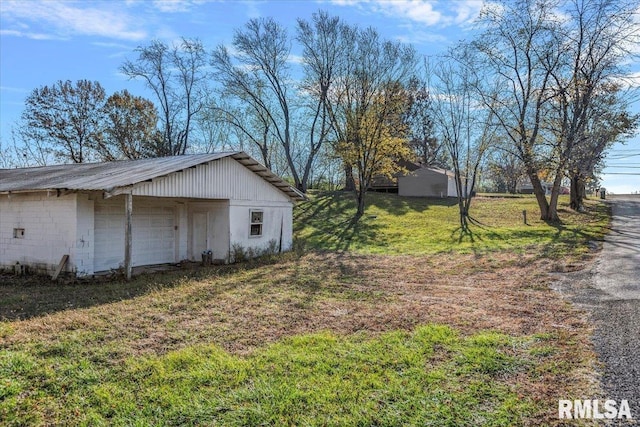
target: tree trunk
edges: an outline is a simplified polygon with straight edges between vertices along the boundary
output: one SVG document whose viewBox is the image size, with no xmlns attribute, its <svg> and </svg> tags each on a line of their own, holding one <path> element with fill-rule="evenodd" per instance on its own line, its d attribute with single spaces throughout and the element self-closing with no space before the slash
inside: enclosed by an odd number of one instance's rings
<svg viewBox="0 0 640 427">
<path fill-rule="evenodd" d="M 345 185 L 344 190 L 349 191 L 355 191 L 356 188 L 355 181 L 353 174 L 353 169 L 352 165 L 346 164 L 344 165 L 345 179 Z"/>
<path fill-rule="evenodd" d="M 533 189 L 534 194 L 536 198 L 540 211 L 540 216 L 541 220 L 546 221 L 553 221 L 557 220 L 557 213 L 550 212 L 550 207 L 548 202 L 546 198 L 545 191 L 537 174 L 535 171 L 529 170 L 528 173 Z M 553 218 L 555 215 L 555 219 Z"/>
<path fill-rule="evenodd" d="M 356 220 L 360 218 L 361 218 L 364 213 L 365 209 L 365 202 L 366 188 L 362 188 L 362 186 L 360 186 L 357 191 L 357 205 Z"/>
<path fill-rule="evenodd" d="M 462 199 L 459 199 L 459 209 L 461 232 L 465 233 L 469 231 L 468 223 L 467 219 L 468 213 L 466 209 L 465 204 Z"/>
<path fill-rule="evenodd" d="M 557 207 L 561 183 L 563 175 L 559 169 L 555 177 L 552 189 L 549 205 L 548 221 L 560 221 L 557 213 Z"/>
<path fill-rule="evenodd" d="M 310 155 L 307 160 L 303 173 L 302 179 L 299 188 L 297 189 L 303 192 L 303 193 L 307 191 L 310 174 L 311 174 L 312 164 L 314 156 Z"/>
<path fill-rule="evenodd" d="M 571 209 L 578 211 L 583 210 L 583 203 L 582 203 L 586 196 L 585 191 L 585 186 L 584 182 L 579 174 L 572 174 L 571 178 L 570 197 L 570 205 Z"/>
</svg>

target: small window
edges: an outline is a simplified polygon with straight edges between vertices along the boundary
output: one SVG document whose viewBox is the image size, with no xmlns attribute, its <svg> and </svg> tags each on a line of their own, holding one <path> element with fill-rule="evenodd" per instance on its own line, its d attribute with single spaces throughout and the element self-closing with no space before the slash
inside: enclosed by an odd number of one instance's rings
<svg viewBox="0 0 640 427">
<path fill-rule="evenodd" d="M 13 231 L 13 237 L 16 238 L 23 239 L 24 237 L 25 230 L 22 228 L 14 228 Z"/>
<path fill-rule="evenodd" d="M 263 211 L 250 211 L 250 236 L 262 236 L 263 218 Z"/>
</svg>

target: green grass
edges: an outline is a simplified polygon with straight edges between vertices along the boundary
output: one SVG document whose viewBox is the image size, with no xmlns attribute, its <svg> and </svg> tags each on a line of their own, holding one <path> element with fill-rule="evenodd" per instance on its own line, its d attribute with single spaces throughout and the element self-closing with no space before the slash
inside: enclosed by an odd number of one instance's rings
<svg viewBox="0 0 640 427">
<path fill-rule="evenodd" d="M 473 426 L 554 425 L 558 399 L 593 396 L 593 359 L 585 320 L 548 288 L 546 258 L 578 259 L 588 251 L 587 241 L 601 239 L 609 219 L 603 204 L 590 202 L 586 213 L 571 213 L 562 203 L 561 224 L 551 225 L 535 220 L 536 205 L 532 197 L 475 199 L 471 215 L 478 221 L 469 236 L 458 233 L 457 207 L 447 200 L 401 198 L 391 195 L 370 194 L 367 212 L 358 225 L 349 222 L 355 209 L 350 194 L 318 194 L 295 209 L 296 238 L 315 250 L 302 256 L 294 253 L 246 264 L 140 276 L 130 282 L 118 281 L 53 285 L 35 277 L 15 279 L 0 275 L 0 425 L 198 425 Z M 522 225 L 521 210 L 529 211 L 530 225 Z"/>
<path fill-rule="evenodd" d="M 587 242 L 600 240 L 605 232 L 609 217 L 606 205 L 588 200 L 586 213 L 576 213 L 568 209 L 568 196 L 561 196 L 559 207 L 561 223 L 549 224 L 540 220 L 537 205 L 532 195 L 513 198 L 490 198 L 480 197 L 473 200 L 470 214 L 475 221 L 469 234 L 461 233 L 456 199 L 412 198 L 388 194 L 370 193 L 367 197 L 367 209 L 360 221 L 354 224 L 352 218 L 355 211 L 355 203 L 351 194 L 338 192 L 313 194 L 309 201 L 298 205 L 295 212 L 295 235 L 312 248 L 322 250 L 346 250 L 372 254 L 433 254 L 445 252 L 470 253 L 485 253 L 491 251 L 511 251 L 520 252 L 535 251 L 546 257 L 555 257 L 571 254 L 580 254 L 588 251 Z M 523 221 L 523 210 L 527 210 L 527 225 Z"/>
<path fill-rule="evenodd" d="M 531 400 L 518 397 L 519 389 L 513 378 L 528 367 L 521 361 L 525 351 L 522 340 L 490 331 L 463 338 L 448 326 L 427 325 L 410 332 L 390 332 L 373 338 L 363 334 L 341 337 L 328 332 L 288 338 L 243 357 L 233 356 L 216 346 L 194 346 L 159 356 L 129 359 L 122 365 L 98 370 L 71 341 L 62 343 L 57 351 L 32 354 L 28 352 L 0 352 L 0 371 L 3 381 L 0 391 L 0 415 L 7 424 L 72 423 L 82 425 L 318 425 L 390 425 L 443 426 L 480 425 L 505 426 L 520 425 L 535 408 Z"/>
</svg>

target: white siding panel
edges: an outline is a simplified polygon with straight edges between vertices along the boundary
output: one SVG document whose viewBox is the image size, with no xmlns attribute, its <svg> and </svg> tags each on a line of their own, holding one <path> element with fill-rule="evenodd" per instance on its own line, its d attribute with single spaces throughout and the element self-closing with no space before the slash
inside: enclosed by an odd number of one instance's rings
<svg viewBox="0 0 640 427">
<path fill-rule="evenodd" d="M 448 194 L 448 178 L 446 174 L 432 171 L 428 169 L 422 169 L 398 178 L 398 193 L 400 196 L 419 197 L 446 197 Z"/>
<path fill-rule="evenodd" d="M 458 196 L 457 192 L 456 183 L 455 179 L 452 177 L 448 177 L 448 185 L 447 196 L 450 197 L 456 197 Z"/>
<path fill-rule="evenodd" d="M 94 262 L 94 201 L 85 193 L 77 193 L 77 217 L 76 232 L 75 261 L 78 275 L 89 275 L 93 274 Z"/>
<path fill-rule="evenodd" d="M 283 252 L 291 249 L 292 245 L 292 203 L 288 204 L 274 205 L 269 206 L 261 205 L 231 205 L 229 209 L 230 225 L 230 238 L 231 246 L 235 245 L 239 245 L 246 249 L 251 248 L 261 250 L 266 249 L 273 240 L 278 248 L 281 244 Z M 263 232 L 261 236 L 250 236 L 250 212 L 253 210 L 259 210 L 263 212 Z"/>
<path fill-rule="evenodd" d="M 94 258 L 94 271 L 104 271 L 112 269 L 116 269 L 123 264 L 124 256 L 124 201 L 122 197 L 117 197 L 112 199 L 96 201 L 94 207 L 94 225 L 95 229 Z"/>
<path fill-rule="evenodd" d="M 288 202 L 289 198 L 275 187 L 233 159 L 229 158 L 223 158 L 178 172 L 147 182 L 136 185 L 133 190 L 134 196 L 177 197 L 207 199 L 220 199 Z"/>
</svg>

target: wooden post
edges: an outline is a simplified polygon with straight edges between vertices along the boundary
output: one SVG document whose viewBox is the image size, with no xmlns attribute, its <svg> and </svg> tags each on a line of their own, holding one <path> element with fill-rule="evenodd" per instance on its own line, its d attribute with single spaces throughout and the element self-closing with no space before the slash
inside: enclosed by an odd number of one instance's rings
<svg viewBox="0 0 640 427">
<path fill-rule="evenodd" d="M 124 264 L 126 279 L 129 280 L 131 279 L 132 268 L 132 264 L 131 260 L 132 256 L 132 194 L 128 192 L 125 196 L 125 251 Z"/>
<path fill-rule="evenodd" d="M 522 211 L 523 215 L 524 224 L 527 225 L 527 212 L 528 211 L 524 210 Z"/>
<path fill-rule="evenodd" d="M 56 280 L 67 262 L 69 258 L 69 254 L 66 254 L 62 256 L 61 260 L 52 277 L 52 280 Z"/>
</svg>

